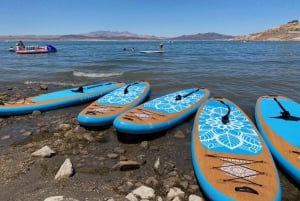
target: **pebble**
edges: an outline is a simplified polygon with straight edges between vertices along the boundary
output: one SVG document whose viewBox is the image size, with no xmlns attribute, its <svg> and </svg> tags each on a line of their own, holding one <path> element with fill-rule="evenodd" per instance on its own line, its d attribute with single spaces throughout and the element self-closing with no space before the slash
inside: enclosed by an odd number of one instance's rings
<svg viewBox="0 0 300 201">
<path fill-rule="evenodd" d="M 153 199 L 155 197 L 155 193 L 154 189 L 151 188 L 143 185 L 132 191 L 132 192 L 134 195 L 141 199 Z"/>
<path fill-rule="evenodd" d="M 6 140 L 10 138 L 12 136 L 8 135 L 5 135 L 1 137 L 1 140 Z"/>
<path fill-rule="evenodd" d="M 48 86 L 44 84 L 41 84 L 40 87 L 41 90 L 48 90 Z"/>
<path fill-rule="evenodd" d="M 126 161 L 120 161 L 111 168 L 114 170 L 120 170 L 122 171 L 127 170 L 138 169 L 140 167 L 140 163 L 139 163 L 135 161 L 130 160 Z"/>
<path fill-rule="evenodd" d="M 203 201 L 205 200 L 201 197 L 194 194 L 191 194 L 188 199 L 188 201 Z"/>
<path fill-rule="evenodd" d="M 63 201 L 64 197 L 62 196 L 52 196 L 47 198 L 43 201 Z"/>
<path fill-rule="evenodd" d="M 171 188 L 167 195 L 167 198 L 168 200 L 172 200 L 176 197 L 183 199 L 185 195 L 185 194 L 180 188 L 174 187 L 172 188 Z"/>
</svg>

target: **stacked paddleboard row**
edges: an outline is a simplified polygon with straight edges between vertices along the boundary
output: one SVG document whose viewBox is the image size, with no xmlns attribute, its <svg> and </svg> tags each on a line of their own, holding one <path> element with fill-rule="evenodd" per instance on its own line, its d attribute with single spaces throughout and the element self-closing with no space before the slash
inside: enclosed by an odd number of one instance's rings
<svg viewBox="0 0 300 201">
<path fill-rule="evenodd" d="M 46 111 L 91 101 L 95 101 L 78 114 L 77 120 L 82 126 L 103 126 L 112 124 L 119 132 L 131 134 L 149 134 L 164 131 L 177 125 L 196 112 L 192 133 L 191 144 L 192 161 L 196 177 L 209 199 L 214 200 L 281 200 L 281 190 L 278 175 L 271 154 L 282 168 L 300 184 L 300 104 L 284 96 L 263 96 L 258 98 L 255 108 L 255 117 L 257 128 L 247 115 L 236 105 L 228 99 L 215 97 L 209 99 L 210 93 L 207 88 L 190 88 L 168 94 L 149 101 L 145 102 L 151 91 L 149 82 L 144 81 L 127 84 L 120 82 L 109 82 L 79 87 L 50 93 L 15 101 L 0 102 L 0 116 L 4 116 L 28 114 L 35 110 Z"/>
</svg>

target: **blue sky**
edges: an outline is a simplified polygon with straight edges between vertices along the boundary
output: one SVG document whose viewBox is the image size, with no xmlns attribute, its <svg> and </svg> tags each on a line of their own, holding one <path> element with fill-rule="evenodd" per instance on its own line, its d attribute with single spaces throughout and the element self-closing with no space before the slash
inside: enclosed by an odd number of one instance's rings
<svg viewBox="0 0 300 201">
<path fill-rule="evenodd" d="M 28 34 L 41 35 L 45 34 L 49 35 L 58 34 L 76 34 L 85 33 L 102 30 L 105 31 L 127 31 L 138 34 L 143 34 L 169 37 L 199 33 L 214 32 L 231 35 L 242 35 L 259 32 L 269 28 L 281 25 L 295 19 L 300 20 L 300 0 L 146 0 L 36 0 L 3 0 L 0 5 L 0 35 L 23 35 Z"/>
</svg>

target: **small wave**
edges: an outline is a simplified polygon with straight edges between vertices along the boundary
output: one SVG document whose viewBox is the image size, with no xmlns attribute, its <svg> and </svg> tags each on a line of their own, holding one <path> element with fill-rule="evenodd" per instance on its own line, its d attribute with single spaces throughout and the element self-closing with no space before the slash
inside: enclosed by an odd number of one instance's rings
<svg viewBox="0 0 300 201">
<path fill-rule="evenodd" d="M 73 83 L 61 82 L 53 81 L 53 82 L 37 81 L 26 81 L 23 83 L 27 85 L 34 84 L 38 84 L 53 85 L 68 86 L 77 86 L 81 84 L 76 83 L 78 84 Z"/>
<path fill-rule="evenodd" d="M 110 77 L 119 76 L 123 74 L 124 73 L 91 73 L 81 72 L 75 71 L 74 73 L 73 71 L 73 76 L 82 77 L 88 77 L 95 78 Z"/>
</svg>

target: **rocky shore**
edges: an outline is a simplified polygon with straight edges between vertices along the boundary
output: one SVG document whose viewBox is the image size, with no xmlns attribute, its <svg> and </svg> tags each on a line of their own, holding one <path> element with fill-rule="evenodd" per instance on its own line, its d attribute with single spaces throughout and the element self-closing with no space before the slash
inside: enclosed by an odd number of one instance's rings
<svg viewBox="0 0 300 201">
<path fill-rule="evenodd" d="M 127 201 L 138 201 L 142 200 L 157 201 L 199 201 L 205 199 L 195 178 L 192 166 L 190 150 L 190 136 L 193 119 L 189 119 L 181 125 L 164 133 L 148 136 L 128 136 L 116 132 L 113 127 L 87 129 L 78 125 L 76 116 L 87 104 L 41 113 L 37 111 L 29 115 L 0 118 L 0 201 L 31 201 L 35 200 L 56 201 Z M 1 87 L 0 97 L 2 101 L 35 95 L 44 91 L 47 87 L 21 85 L 16 87 Z M 283 174 L 280 174 L 283 187 L 283 200 L 299 200 L 300 194 L 299 187 Z"/>
<path fill-rule="evenodd" d="M 229 40 L 246 41 L 300 41 L 300 24 L 298 20 L 293 20 L 283 25 L 282 25 L 268 29 L 261 32 L 238 37 Z"/>
</svg>

